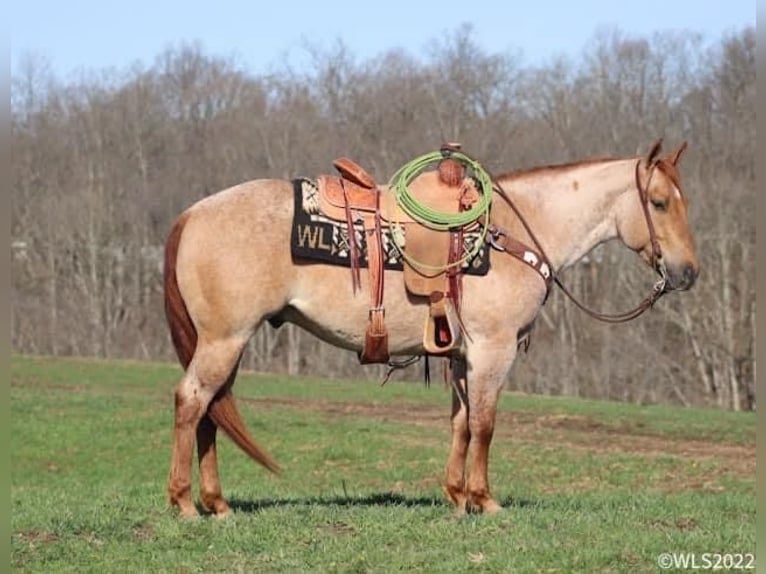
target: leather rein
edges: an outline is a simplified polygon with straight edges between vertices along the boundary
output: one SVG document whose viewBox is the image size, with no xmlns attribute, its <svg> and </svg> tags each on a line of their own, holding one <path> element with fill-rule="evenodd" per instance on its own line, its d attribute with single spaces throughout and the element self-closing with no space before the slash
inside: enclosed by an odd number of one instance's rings
<svg viewBox="0 0 766 574">
<path fill-rule="evenodd" d="M 641 185 L 639 170 L 640 159 L 635 166 L 635 181 L 649 233 L 651 246 L 651 265 L 660 274 L 660 278 L 654 285 L 651 292 L 634 308 L 623 313 L 609 314 L 592 310 L 579 301 L 574 296 L 565 286 L 554 271 L 542 246 L 522 215 L 496 178 L 492 177 L 493 189 L 511 208 L 518 218 L 539 252 L 541 261 L 534 261 L 536 256 L 523 248 L 523 244 L 509 237 L 506 231 L 494 225 L 489 226 L 489 242 L 492 247 L 522 260 L 537 270 L 546 282 L 546 301 L 550 290 L 551 282 L 555 283 L 576 306 L 594 319 L 609 323 L 622 323 L 635 319 L 653 306 L 656 301 L 667 292 L 667 273 L 649 208 L 648 188 L 657 165 L 656 161 L 652 164 L 646 186 Z"/>
</svg>

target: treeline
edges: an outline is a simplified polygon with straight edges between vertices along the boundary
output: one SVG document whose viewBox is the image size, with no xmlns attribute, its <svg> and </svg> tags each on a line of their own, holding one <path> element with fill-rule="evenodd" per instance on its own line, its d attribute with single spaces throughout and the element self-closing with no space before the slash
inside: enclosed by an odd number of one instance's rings
<svg viewBox="0 0 766 574">
<path fill-rule="evenodd" d="M 331 171 L 332 158 L 349 154 L 383 181 L 408 160 L 435 149 L 444 141 L 461 141 L 464 150 L 495 172 L 600 155 L 629 155 L 645 151 L 660 136 L 671 146 L 690 141 L 682 166 L 703 271 L 693 291 L 664 298 L 653 312 L 626 326 L 601 326 L 581 313 L 554 291 L 535 330 L 528 355 L 519 356 L 507 388 L 528 392 L 586 396 L 638 402 L 713 405 L 729 409 L 755 409 L 755 31 L 753 26 L 712 41 L 686 31 L 631 38 L 617 30 L 597 33 L 577 58 L 562 58 L 541 66 L 530 66 L 514 53 L 488 53 L 480 48 L 467 26 L 434 43 L 427 58 L 395 50 L 361 62 L 340 42 L 332 50 L 313 50 L 311 69 L 260 75 L 191 45 L 166 50 L 152 64 L 59 80 L 41 60 L 27 56 L 12 79 L 12 262 L 11 329 L 13 349 L 18 352 L 173 360 L 163 314 L 161 284 L 163 242 L 175 217 L 198 198 L 252 178 L 310 176 Z M 335 349 L 288 325 L 276 330 L 266 325 L 254 338 L 243 361 L 246 368 L 339 376 L 380 376 L 381 367 L 359 367 L 354 354 Z M 610 244 L 564 275 L 568 285 L 590 304 L 608 310 L 624 310 L 644 296 L 654 277 L 633 256 Z M 398 376 L 417 380 L 420 366 Z"/>
</svg>

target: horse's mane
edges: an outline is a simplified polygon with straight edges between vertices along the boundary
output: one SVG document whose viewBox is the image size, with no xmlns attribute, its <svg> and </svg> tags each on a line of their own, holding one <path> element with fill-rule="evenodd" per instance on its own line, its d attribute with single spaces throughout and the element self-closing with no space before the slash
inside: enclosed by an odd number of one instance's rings
<svg viewBox="0 0 766 574">
<path fill-rule="evenodd" d="M 522 168 L 502 173 L 497 177 L 498 180 L 511 179 L 533 175 L 540 175 L 549 172 L 556 172 L 574 168 L 587 166 L 593 164 L 619 160 L 627 158 L 621 158 L 610 156 L 598 156 L 566 163 L 537 166 L 530 168 Z"/>
<path fill-rule="evenodd" d="M 496 177 L 497 181 L 518 179 L 535 175 L 543 175 L 547 173 L 553 174 L 570 169 L 601 163 L 631 159 L 637 158 L 606 156 L 596 156 L 580 160 L 566 163 L 537 166 L 531 168 L 517 169 L 502 173 Z M 665 159 L 659 159 L 656 163 L 657 168 L 667 175 L 679 191 L 683 198 L 683 194 L 679 171 L 676 166 Z"/>
</svg>

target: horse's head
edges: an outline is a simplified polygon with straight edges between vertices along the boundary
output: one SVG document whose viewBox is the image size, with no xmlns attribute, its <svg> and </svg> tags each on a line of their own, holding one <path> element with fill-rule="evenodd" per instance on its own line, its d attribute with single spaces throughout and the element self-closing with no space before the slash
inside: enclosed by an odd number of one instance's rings
<svg viewBox="0 0 766 574">
<path fill-rule="evenodd" d="M 618 224 L 619 233 L 625 243 L 640 254 L 645 261 L 666 277 L 666 290 L 686 290 L 693 285 L 699 273 L 699 265 L 694 242 L 688 224 L 688 199 L 682 190 L 678 162 L 686 146 L 686 141 L 675 151 L 665 156 L 660 156 L 661 139 L 652 148 L 646 157 L 639 159 L 635 173 L 635 188 L 626 203 L 629 207 L 623 211 Z"/>
</svg>

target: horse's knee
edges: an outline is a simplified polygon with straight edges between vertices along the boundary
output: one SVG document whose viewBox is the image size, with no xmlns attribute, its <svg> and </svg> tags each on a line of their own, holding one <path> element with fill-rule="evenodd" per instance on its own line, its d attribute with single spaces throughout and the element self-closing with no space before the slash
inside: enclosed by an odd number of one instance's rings
<svg viewBox="0 0 766 574">
<path fill-rule="evenodd" d="M 494 435 L 494 421 L 484 421 L 473 427 L 471 435 L 472 441 L 481 445 L 485 445 L 488 449 Z"/>
<path fill-rule="evenodd" d="M 468 429 L 471 436 L 471 440 L 480 442 L 491 441 L 494 430 L 497 410 L 497 405 L 496 401 L 480 401 L 476 400 L 471 406 L 468 416 Z"/>
</svg>

